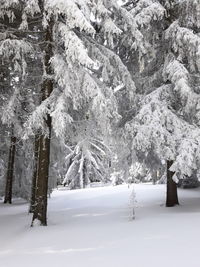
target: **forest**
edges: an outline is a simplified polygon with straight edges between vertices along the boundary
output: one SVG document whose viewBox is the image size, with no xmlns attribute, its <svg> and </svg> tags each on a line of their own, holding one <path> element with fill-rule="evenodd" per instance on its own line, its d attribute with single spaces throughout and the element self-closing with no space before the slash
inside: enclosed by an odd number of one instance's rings
<svg viewBox="0 0 200 267">
<path fill-rule="evenodd" d="M 8 214 L 17 220 L 15 224 L 21 224 L 16 214 L 21 204 L 25 209 L 23 223 L 33 231 L 47 231 L 50 235 L 52 226 L 51 213 L 54 219 L 56 209 L 59 213 L 67 208 L 65 216 L 59 215 L 59 222 L 68 227 L 68 216 L 77 217 L 76 210 L 83 206 L 87 215 L 86 200 L 90 198 L 91 228 L 96 215 L 92 202 L 102 206 L 98 214 L 104 214 L 103 206 L 107 211 L 109 200 L 113 203 L 113 220 L 118 220 L 114 210 L 127 203 L 127 215 L 139 229 L 147 226 L 137 221 L 137 208 L 144 202 L 144 211 L 139 211 L 139 217 L 145 214 L 154 214 L 154 201 L 161 204 L 163 214 L 178 214 L 181 208 L 196 210 L 198 206 L 194 199 L 198 197 L 200 179 L 200 0 L 0 0 L 0 198 L 0 225 L 6 225 Z M 99 266 L 92 261 L 87 265 L 71 262 L 70 267 Z M 159 266 L 152 263 L 142 265 L 139 260 L 136 267 Z M 5 262 L 1 267 L 13 267 L 14 263 Z M 111 258 L 105 266 L 112 266 L 113 262 Z M 124 244 L 125 249 L 131 245 L 132 241 L 128 244 Z M 200 266 L 194 261 L 191 267 Z M 48 253 L 55 254 L 51 248 Z M 66 253 L 73 254 L 69 248 Z M 81 206 L 76 206 L 78 199 Z M 37 266 L 42 266 L 42 259 Z M 164 232 L 160 230 L 161 238 Z M 125 266 L 130 267 L 128 261 Z"/>
</svg>

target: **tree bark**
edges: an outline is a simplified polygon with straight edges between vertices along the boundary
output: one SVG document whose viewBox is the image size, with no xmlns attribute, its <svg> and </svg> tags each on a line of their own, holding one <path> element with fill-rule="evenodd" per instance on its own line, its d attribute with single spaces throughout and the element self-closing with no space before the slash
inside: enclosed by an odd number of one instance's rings
<svg viewBox="0 0 200 267">
<path fill-rule="evenodd" d="M 29 213 L 33 213 L 34 211 L 35 205 L 36 189 L 37 180 L 38 172 L 38 166 L 39 150 L 39 144 L 40 144 L 39 140 L 39 136 L 36 136 L 35 139 L 34 156 L 34 170 L 32 179 L 31 196 L 30 202 Z"/>
<path fill-rule="evenodd" d="M 176 205 L 179 205 L 177 190 L 177 185 L 173 180 L 172 178 L 174 174 L 175 173 L 169 170 L 173 163 L 173 161 L 167 161 L 167 194 L 166 203 L 166 207 L 172 207 Z"/>
<path fill-rule="evenodd" d="M 51 118 L 48 113 L 46 120 L 45 119 L 46 126 L 49 132 L 48 136 L 44 135 L 40 135 L 39 139 L 38 160 L 38 169 L 36 181 L 35 200 L 34 210 L 33 214 L 32 225 L 33 226 L 35 220 L 39 221 L 40 225 L 47 226 L 47 204 L 48 182 L 49 173 L 50 155 L 50 149 L 51 127 Z M 44 64 L 45 68 L 46 76 L 42 84 L 42 101 L 48 98 L 53 90 L 53 81 L 51 77 L 53 73 L 51 67 L 50 60 L 53 55 L 53 44 L 52 46 L 53 38 L 53 19 L 50 19 L 48 27 L 46 28 L 45 39 L 46 46 L 44 50 Z"/>
<path fill-rule="evenodd" d="M 153 176 L 152 179 L 152 184 L 155 185 L 156 184 L 158 175 L 157 174 L 157 170 L 154 170 L 152 176 Z"/>
<path fill-rule="evenodd" d="M 14 163 L 15 159 L 16 143 L 16 137 L 12 136 L 11 135 L 11 140 L 9 152 L 8 164 L 6 180 L 6 185 L 5 192 L 4 203 L 12 203 L 12 193 L 13 181 Z"/>
</svg>

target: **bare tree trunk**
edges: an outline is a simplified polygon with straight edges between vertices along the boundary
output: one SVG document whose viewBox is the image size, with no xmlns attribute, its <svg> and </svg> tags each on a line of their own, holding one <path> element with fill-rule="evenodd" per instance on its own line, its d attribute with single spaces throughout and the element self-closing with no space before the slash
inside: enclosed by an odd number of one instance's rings
<svg viewBox="0 0 200 267">
<path fill-rule="evenodd" d="M 33 223 L 35 219 L 39 221 L 41 225 L 47 225 L 47 200 L 48 186 L 49 166 L 50 156 L 49 158 L 50 150 L 50 135 L 49 137 L 41 136 L 39 139 L 39 147 L 38 168 L 38 172 L 36 181 L 35 200 L 34 208 L 33 213 Z"/>
<path fill-rule="evenodd" d="M 172 178 L 174 174 L 175 173 L 169 170 L 171 166 L 173 163 L 173 161 L 167 161 L 167 194 L 166 203 L 166 207 L 172 207 L 176 205 L 179 205 L 178 198 L 177 189 L 177 185 L 173 180 Z"/>
<path fill-rule="evenodd" d="M 34 170 L 32 179 L 31 196 L 29 212 L 32 213 L 34 212 L 35 204 L 36 188 L 38 172 L 38 166 L 39 150 L 39 136 L 36 136 L 35 139 L 34 156 Z"/>
<path fill-rule="evenodd" d="M 152 176 L 152 182 L 154 186 L 156 184 L 158 175 L 157 174 L 157 170 L 155 170 L 151 173 L 153 173 Z"/>
<path fill-rule="evenodd" d="M 11 140 L 9 152 L 8 166 L 7 171 L 6 182 L 5 195 L 4 199 L 4 203 L 12 203 L 12 195 L 13 179 L 14 163 L 15 159 L 16 141 L 16 137 L 12 136 L 11 135 Z"/>
<path fill-rule="evenodd" d="M 38 172 L 36 181 L 35 202 L 33 215 L 32 226 L 36 219 L 42 225 L 47 226 L 47 204 L 48 182 L 49 173 L 50 155 L 50 149 L 51 127 L 51 118 L 48 113 L 46 121 L 46 126 L 49 132 L 49 136 L 41 135 L 39 138 L 38 161 Z M 53 20 L 51 19 L 47 28 L 46 29 L 45 40 L 46 46 L 44 50 L 44 63 L 46 75 L 45 79 L 42 85 L 42 102 L 49 97 L 53 89 L 53 80 L 51 79 L 52 71 L 51 67 L 50 60 L 53 55 L 53 44 L 52 46 L 53 38 Z"/>
<path fill-rule="evenodd" d="M 86 173 L 86 163 L 84 159 L 83 168 L 83 188 L 86 188 L 88 186 L 89 182 L 88 175 L 89 175 L 87 171 Z"/>
</svg>

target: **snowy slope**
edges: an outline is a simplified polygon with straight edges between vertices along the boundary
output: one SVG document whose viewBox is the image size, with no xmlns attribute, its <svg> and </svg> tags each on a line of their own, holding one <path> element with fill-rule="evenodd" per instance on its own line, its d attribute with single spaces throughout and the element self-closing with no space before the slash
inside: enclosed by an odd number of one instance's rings
<svg viewBox="0 0 200 267">
<path fill-rule="evenodd" d="M 179 191 L 181 206 L 173 208 L 164 208 L 165 187 L 161 185 L 148 185 L 135 185 L 136 197 L 136 220 L 130 221 L 129 217 L 130 213 L 129 198 L 131 191 L 126 185 L 114 187 L 108 187 L 69 191 L 62 189 L 54 191 L 49 203 L 49 227 L 29 227 L 31 218 L 27 213 L 27 204 L 18 200 L 11 206 L 0 203 L 0 267 L 41 267 L 45 266 L 52 267 L 58 266 L 79 267 L 162 267 L 189 267 L 200 267 L 199 255 L 200 229 L 199 223 L 200 219 L 200 193 L 198 189 L 184 190 Z"/>
</svg>

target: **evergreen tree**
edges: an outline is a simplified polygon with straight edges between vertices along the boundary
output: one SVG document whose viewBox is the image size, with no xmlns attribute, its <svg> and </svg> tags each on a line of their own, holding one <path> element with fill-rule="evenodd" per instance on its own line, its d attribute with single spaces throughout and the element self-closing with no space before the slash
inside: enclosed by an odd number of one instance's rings
<svg viewBox="0 0 200 267">
<path fill-rule="evenodd" d="M 35 169 L 37 173 L 33 222 L 37 219 L 42 225 L 46 225 L 47 190 L 48 186 L 50 146 L 50 137 L 52 133 L 61 138 L 65 135 L 69 125 L 76 125 L 76 120 L 82 119 L 82 113 L 88 114 L 97 124 L 100 129 L 104 128 L 109 132 L 111 120 L 118 118 L 117 109 L 117 104 L 114 92 L 119 86 L 123 86 L 132 97 L 135 87 L 127 69 L 113 49 L 114 41 L 119 39 L 120 35 L 127 25 L 131 25 L 129 13 L 114 1 L 44 1 L 16 1 L 2 2 L 1 10 L 3 21 L 6 19 L 16 26 L 13 32 L 15 36 L 14 40 L 10 41 L 9 36 L 5 36 L 4 44 L 6 42 L 10 45 L 15 64 L 21 72 L 17 74 L 20 80 L 31 77 L 31 73 L 27 69 L 25 53 L 30 54 L 35 63 L 42 62 L 43 67 L 40 72 L 42 80 L 40 84 L 40 96 L 35 103 L 36 107 L 34 111 L 29 112 L 22 129 L 23 137 L 28 138 L 35 135 L 39 135 L 39 143 L 38 160 Z M 115 22 L 115 17 L 119 13 L 125 23 L 121 28 Z M 15 47 L 17 43 L 23 52 L 19 57 Z M 97 36 L 99 26 L 101 30 L 100 36 Z"/>
<path fill-rule="evenodd" d="M 138 28 L 143 34 L 143 41 L 148 48 L 138 60 L 139 64 L 136 79 L 139 108 L 134 115 L 134 119 L 126 125 L 126 130 L 130 133 L 134 149 L 146 153 L 153 147 L 160 160 L 166 162 L 168 175 L 167 198 L 166 206 L 172 206 L 178 203 L 176 187 L 177 177 L 183 175 L 191 176 L 192 172 L 199 167 L 199 127 L 198 118 L 199 88 L 198 84 L 199 70 L 199 37 L 198 33 L 199 29 L 199 21 L 198 14 L 199 1 L 141 1 L 136 1 L 131 11 L 137 21 Z M 160 9 L 151 9 L 155 4 L 160 6 Z M 154 13 L 163 10 L 158 17 Z M 138 56 L 139 48 L 134 56 Z M 160 23 L 156 23 L 159 19 Z M 131 120 L 130 116 L 127 120 Z"/>
</svg>

